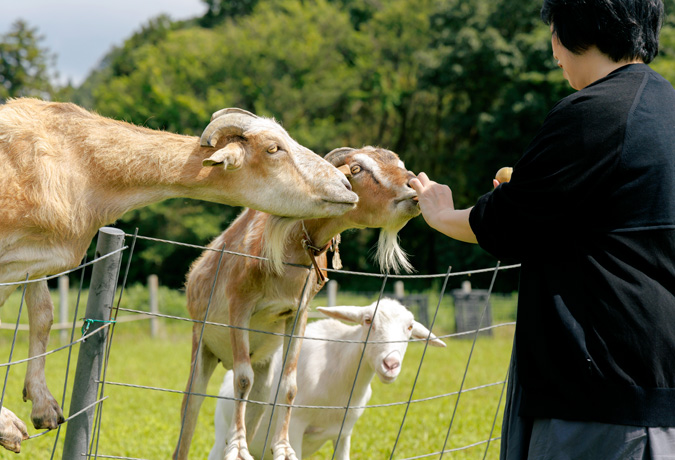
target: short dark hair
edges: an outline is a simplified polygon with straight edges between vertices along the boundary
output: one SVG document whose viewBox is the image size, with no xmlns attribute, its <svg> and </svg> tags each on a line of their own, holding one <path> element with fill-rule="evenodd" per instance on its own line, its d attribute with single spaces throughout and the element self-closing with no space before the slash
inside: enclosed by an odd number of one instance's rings
<svg viewBox="0 0 675 460">
<path fill-rule="evenodd" d="M 658 53 L 659 32 L 663 21 L 664 9 L 662 0 L 544 0 L 541 12 L 541 19 L 550 26 L 564 47 L 576 54 L 581 54 L 593 45 L 616 62 L 628 59 L 640 59 L 646 63 L 651 62 Z"/>
</svg>

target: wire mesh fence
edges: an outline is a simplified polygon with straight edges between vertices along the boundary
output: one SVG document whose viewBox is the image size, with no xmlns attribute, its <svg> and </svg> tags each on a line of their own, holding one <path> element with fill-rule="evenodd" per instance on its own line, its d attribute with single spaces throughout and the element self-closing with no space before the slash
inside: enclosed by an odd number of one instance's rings
<svg viewBox="0 0 675 460">
<path fill-rule="evenodd" d="M 312 410 L 365 410 L 352 435 L 351 458 L 407 459 L 423 458 L 498 458 L 501 417 L 514 323 L 514 300 L 506 301 L 491 292 L 500 271 L 518 267 L 494 267 L 456 273 L 417 275 L 394 275 L 329 270 L 329 277 L 341 284 L 336 303 L 365 305 L 395 295 L 393 283 L 413 279 L 428 281 L 426 308 L 428 328 L 448 345 L 442 349 L 432 349 L 425 340 L 413 341 L 407 352 L 401 375 L 391 386 L 373 381 L 373 397 L 366 406 L 311 405 Z M 59 402 L 66 412 L 73 397 L 71 385 L 74 377 L 72 352 L 89 338 L 107 330 L 100 370 L 97 374 L 95 397 L 76 413 L 67 414 L 67 422 L 57 430 L 37 432 L 22 444 L 23 455 L 27 458 L 86 458 L 157 459 L 170 457 L 181 433 L 180 407 L 190 372 L 190 346 L 193 326 L 231 328 L 228 324 L 190 318 L 184 310 L 149 312 L 147 307 L 125 300 L 126 275 L 133 260 L 133 248 L 138 235 L 126 234 L 126 246 L 69 271 L 80 275 L 80 285 L 73 310 L 69 344 L 52 349 L 47 353 L 50 384 L 63 383 L 63 391 Z M 21 337 L 19 326 L 26 323 L 24 299 L 17 291 L 15 306 L 3 306 L 3 319 L 13 318 L 15 329 L 0 332 L 3 349 L 9 351 L 5 369 L 2 403 L 27 422 L 30 418 L 30 403 L 20 402 L 20 383 L 26 359 L 16 359 L 17 355 L 27 354 L 26 337 Z M 121 268 L 120 280 L 106 320 L 92 321 L 84 316 L 80 303 L 87 292 L 82 289 L 89 266 L 122 251 L 127 259 Z M 193 395 L 206 397 L 193 443 L 190 458 L 207 458 L 214 439 L 213 417 L 216 400 L 225 398 L 217 393 L 225 372 L 221 368 L 212 378 L 207 392 Z M 471 280 L 473 289 L 483 291 L 482 304 L 473 306 L 477 322 L 474 328 L 458 332 L 453 295 L 449 287 L 451 280 Z M 65 452 L 61 429 L 69 430 L 72 420 L 89 415 L 86 439 L 78 457 Z M 160 337 L 151 339 L 136 323 L 116 322 L 119 314 L 159 319 L 164 329 Z M 343 288 L 352 277 L 375 277 L 381 280 L 380 292 L 354 294 Z M 310 458 L 334 458 L 333 446 L 327 445 Z M 213 249 L 170 241 L 145 238 L 156 244 L 176 244 L 188 246 L 200 251 Z M 313 300 L 312 306 L 320 305 L 326 299 L 320 295 Z M 0 450 L 0 458 L 16 458 L 13 454 Z M 259 430 L 269 430 L 270 421 L 264 419 Z M 247 329 L 250 334 L 271 334 L 265 331 Z M 272 403 L 252 400 L 248 404 L 267 405 Z M 299 336 L 280 334 L 294 341 Z M 172 297 L 181 297 L 180 292 L 166 294 Z M 15 283 L 20 290 L 25 288 L 25 283 Z M 411 308 L 419 319 L 421 310 Z M 171 301 L 180 304 L 182 298 Z"/>
</svg>

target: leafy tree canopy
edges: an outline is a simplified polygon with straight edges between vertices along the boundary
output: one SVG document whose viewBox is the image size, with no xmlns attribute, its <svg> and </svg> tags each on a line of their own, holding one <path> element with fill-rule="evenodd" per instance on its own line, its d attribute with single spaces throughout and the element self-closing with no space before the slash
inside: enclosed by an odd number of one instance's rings
<svg viewBox="0 0 675 460">
<path fill-rule="evenodd" d="M 49 98 L 53 92 L 52 79 L 57 76 L 51 73 L 55 57 L 48 49 L 41 46 L 44 37 L 39 34 L 37 29 L 30 27 L 24 20 L 17 20 L 11 27 L 10 31 L 0 37 L 0 100 L 17 97 L 32 97 Z"/>
<path fill-rule="evenodd" d="M 491 189 L 491 179 L 498 168 L 515 164 L 554 102 L 572 92 L 552 58 L 549 31 L 539 18 L 541 0 L 240 0 L 205 0 L 209 11 L 198 21 L 175 23 L 164 17 L 154 19 L 110 54 L 73 97 L 77 101 L 106 115 L 153 128 L 198 135 L 216 109 L 235 106 L 280 120 L 294 138 L 320 154 L 341 146 L 379 145 L 397 151 L 411 171 L 426 171 L 433 179 L 451 185 L 458 206 L 469 206 Z M 224 228 L 239 210 L 227 207 L 185 200 L 173 200 L 127 214 L 120 226 L 139 226 L 141 234 L 202 245 Z M 418 271 L 425 273 L 444 273 L 450 265 L 455 270 L 488 266 L 496 262 L 478 247 L 454 242 L 430 229 L 420 217 L 410 222 L 401 233 L 402 246 L 409 252 Z M 181 247 L 154 245 L 140 252 L 144 272 L 156 271 L 167 284 L 180 285 L 190 261 L 197 257 Z M 343 240 L 342 255 L 348 269 L 375 271 L 367 255 L 377 239 L 376 231 L 349 232 Z M 671 81 L 675 81 L 675 34 L 670 15 L 662 32 L 661 55 L 652 65 Z M 515 289 L 515 279 L 501 278 L 503 289 Z M 667 11 L 673 11 L 674 0 L 666 0 Z"/>
</svg>

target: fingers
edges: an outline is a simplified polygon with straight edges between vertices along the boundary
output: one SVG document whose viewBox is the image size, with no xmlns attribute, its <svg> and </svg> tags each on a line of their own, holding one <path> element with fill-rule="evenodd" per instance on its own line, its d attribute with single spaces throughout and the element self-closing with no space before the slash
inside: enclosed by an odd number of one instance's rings
<svg viewBox="0 0 675 460">
<path fill-rule="evenodd" d="M 432 182 L 424 172 L 420 172 L 417 177 L 410 180 L 409 185 L 419 194 Z"/>
<path fill-rule="evenodd" d="M 417 179 L 424 185 L 425 185 L 430 182 L 430 181 L 428 177 L 425 172 L 421 172 L 417 175 Z"/>
</svg>

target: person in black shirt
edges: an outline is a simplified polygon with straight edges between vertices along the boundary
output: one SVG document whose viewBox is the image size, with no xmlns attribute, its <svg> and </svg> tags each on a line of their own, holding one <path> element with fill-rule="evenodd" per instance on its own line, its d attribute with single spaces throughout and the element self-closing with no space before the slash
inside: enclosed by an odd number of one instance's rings
<svg viewBox="0 0 675 460">
<path fill-rule="evenodd" d="M 664 13 L 662 0 L 544 0 L 541 17 L 551 27 L 553 55 L 567 80 L 577 92 L 559 101 L 548 114 L 539 131 L 513 169 L 512 181 L 499 185 L 469 209 L 455 210 L 451 190 L 420 173 L 411 183 L 418 194 L 423 216 L 430 226 L 451 237 L 479 245 L 498 258 L 520 261 L 521 269 L 516 334 L 502 434 L 501 459 L 610 459 L 675 458 L 675 259 L 675 89 L 647 65 L 658 53 L 658 36 Z"/>
</svg>

